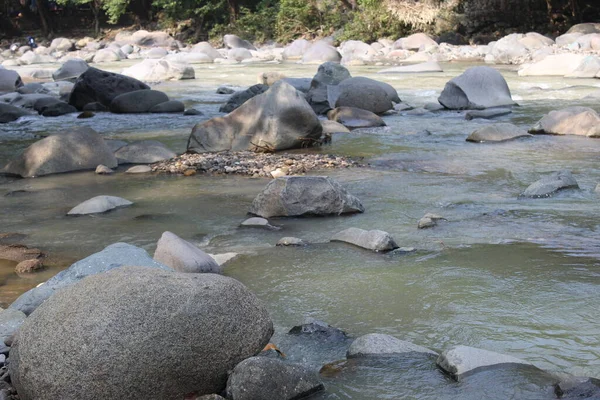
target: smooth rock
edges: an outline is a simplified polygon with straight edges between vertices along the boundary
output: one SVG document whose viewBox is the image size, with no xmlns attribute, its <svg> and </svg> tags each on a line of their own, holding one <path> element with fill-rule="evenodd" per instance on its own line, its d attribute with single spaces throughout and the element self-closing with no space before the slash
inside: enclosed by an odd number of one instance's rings
<svg viewBox="0 0 600 400">
<path fill-rule="evenodd" d="M 382 85 L 383 83 L 368 78 L 360 77 L 355 77 L 346 79 L 339 84 L 334 86 L 332 85 L 328 86 L 328 97 L 331 108 L 344 107 L 352 107 L 372 112 L 376 114 L 382 114 L 387 111 L 393 109 L 392 101 L 399 100 L 397 93 L 393 88 L 388 92 Z"/>
<path fill-rule="evenodd" d="M 273 332 L 273 326 L 266 309 L 246 287 L 234 279 L 215 274 L 188 274 L 141 267 L 128 266 L 90 277 L 58 292 L 40 307 L 22 325 L 11 350 L 10 376 L 22 400 L 70 399 L 123 399 L 128 398 L 172 400 L 184 398 L 189 392 L 201 395 L 219 392 L 225 388 L 228 373 L 241 361 L 258 353 L 267 343 Z"/>
<path fill-rule="evenodd" d="M 328 42 L 322 40 L 314 43 L 307 49 L 305 51 L 302 57 L 302 63 L 307 64 L 319 64 L 327 62 L 335 62 L 339 63 L 343 57 L 341 55 L 335 47 L 331 46 Z"/>
<path fill-rule="evenodd" d="M 214 62 L 214 59 L 220 58 L 222 57 L 220 53 L 211 45 L 207 42 L 200 42 L 196 44 L 195 44 L 190 51 L 193 53 L 201 53 L 205 54 L 211 58 Z"/>
<path fill-rule="evenodd" d="M 492 68 L 483 66 L 471 67 L 458 77 L 454 78 L 447 83 L 438 100 L 443 105 L 449 109 L 481 109 L 504 106 L 510 106 L 515 104 L 511 97 L 511 94 L 505 79 L 498 71 Z"/>
<path fill-rule="evenodd" d="M 194 69 L 189 65 L 172 61 L 165 59 L 146 59 L 141 62 L 123 70 L 122 74 L 144 82 L 157 82 L 171 80 L 195 79 L 195 74 Z"/>
<path fill-rule="evenodd" d="M 138 165 L 127 169 L 125 172 L 127 174 L 143 174 L 152 172 L 152 168 L 150 166 L 146 165 Z"/>
<path fill-rule="evenodd" d="M 477 110 L 473 110 L 466 112 L 465 117 L 466 120 L 470 120 L 479 118 L 484 119 L 492 119 L 501 116 L 507 115 L 512 113 L 512 110 L 508 108 L 489 108 L 491 109 Z"/>
<path fill-rule="evenodd" d="M 323 129 L 323 133 L 325 134 L 338 133 L 348 133 L 351 131 L 343 125 L 335 121 L 329 120 L 322 120 L 321 122 Z"/>
<path fill-rule="evenodd" d="M 392 250 L 399 247 L 389 233 L 379 230 L 368 230 L 370 231 L 352 227 L 335 234 L 331 239 L 331 241 L 345 242 L 360 247 L 377 252 L 383 251 L 383 252 Z"/>
<path fill-rule="evenodd" d="M 474 131 L 467 137 L 466 141 L 473 142 L 500 142 L 533 135 L 528 134 L 526 130 L 509 123 L 497 123 L 499 124 L 487 125 Z"/>
<path fill-rule="evenodd" d="M 306 51 L 312 44 L 308 40 L 304 39 L 295 40 L 284 48 L 282 55 L 283 60 L 300 60 Z"/>
<path fill-rule="evenodd" d="M 310 85 L 310 88 L 307 94 L 307 100 L 317 114 L 324 114 L 332 108 L 328 95 L 328 87 L 338 85 L 343 81 L 352 78 L 347 68 L 337 63 L 331 62 L 326 62 L 319 66 L 317 73 L 313 78 Z"/>
<path fill-rule="evenodd" d="M 26 292 L 17 298 L 8 308 L 19 310 L 28 315 L 32 313 L 36 308 L 60 289 L 67 287 L 91 275 L 104 273 L 112 269 L 123 266 L 132 265 L 162 269 L 170 272 L 171 269 L 153 260 L 146 251 L 138 247 L 124 243 L 116 243 L 108 246 L 100 252 L 91 255 L 73 264 L 67 269 L 60 272 L 44 283 Z"/>
<path fill-rule="evenodd" d="M 347 354 L 347 358 L 366 356 L 384 356 L 401 355 L 411 353 L 421 353 L 430 356 L 438 356 L 438 353 L 426 348 L 397 338 L 386 334 L 371 333 L 361 336 L 354 340 L 348 349 Z"/>
<path fill-rule="evenodd" d="M 14 91 L 24 85 L 20 76 L 16 71 L 2 68 L 0 66 L 0 92 L 10 92 Z"/>
<path fill-rule="evenodd" d="M 117 160 L 100 135 L 90 128 L 80 127 L 73 131 L 52 135 L 38 141 L 31 145 L 17 158 L 9 162 L 2 171 L 6 173 L 23 177 L 32 177 L 79 170 L 94 169 L 100 164 L 113 168 L 117 166 Z"/>
<path fill-rule="evenodd" d="M 160 103 L 152 107 L 149 111 L 151 113 L 183 113 L 185 110 L 185 106 L 183 102 L 176 100 L 171 100 L 166 102 Z"/>
<path fill-rule="evenodd" d="M 573 73 L 582 63 L 585 57 L 584 55 L 578 54 L 572 54 L 566 53 L 564 54 L 552 54 L 547 56 L 543 59 L 535 63 L 523 65 L 518 72 L 518 76 L 564 76 Z"/>
<path fill-rule="evenodd" d="M 245 60 L 252 59 L 252 53 L 248 50 L 244 48 L 233 48 L 228 51 L 227 56 L 228 60 L 234 60 L 238 62 L 241 62 Z"/>
<path fill-rule="evenodd" d="M 0 123 L 5 123 L 12 122 L 24 116 L 30 115 L 34 115 L 34 114 L 22 108 L 0 102 Z"/>
<path fill-rule="evenodd" d="M 555 386 L 555 393 L 559 399 L 572 400 L 578 399 L 581 400 L 585 399 L 596 400 L 600 398 L 600 379 L 584 377 L 569 377 L 571 378 L 564 379 Z"/>
<path fill-rule="evenodd" d="M 430 46 L 437 46 L 437 42 L 436 42 L 425 33 L 416 33 L 407 37 L 399 39 L 393 44 L 393 48 L 395 49 L 414 50 L 418 51 L 420 48 Z"/>
<path fill-rule="evenodd" d="M 214 273 L 218 274 L 222 272 L 220 265 L 209 255 L 193 244 L 179 237 L 171 232 L 167 231 L 162 234 L 158 242 L 154 257 L 155 260 L 179 272 L 190 273 Z"/>
<path fill-rule="evenodd" d="M 187 150 L 194 152 L 220 151 L 227 150 L 239 151 L 243 150 L 264 151 L 278 151 L 305 146 L 319 140 L 322 134 L 322 127 L 315 113 L 306 101 L 304 95 L 288 84 L 283 81 L 278 81 L 264 93 L 254 97 L 224 117 L 218 117 L 195 125 L 188 141 Z"/>
<path fill-rule="evenodd" d="M 116 150 L 115 155 L 120 165 L 121 164 L 148 164 L 166 160 L 176 157 L 176 153 L 169 149 L 161 142 L 154 140 L 141 140 L 126 145 Z"/>
<path fill-rule="evenodd" d="M 552 111 L 541 119 L 534 127 L 529 130 L 529 133 L 536 134 L 573 135 L 577 135 L 591 137 L 600 137 L 600 115 L 594 110 L 588 107 L 572 106 L 563 109 Z"/>
<path fill-rule="evenodd" d="M 112 113 L 147 113 L 156 105 L 169 101 L 168 97 L 164 92 L 153 90 L 140 90 L 121 94 L 114 98 L 111 103 L 109 108 Z"/>
<path fill-rule="evenodd" d="M 541 198 L 548 197 L 561 190 L 568 189 L 578 189 L 579 187 L 578 183 L 572 175 L 570 171 L 566 170 L 560 170 L 544 177 L 530 185 L 521 195 L 521 197 Z"/>
<path fill-rule="evenodd" d="M 444 351 L 438 358 L 436 362 L 439 367 L 454 377 L 458 380 L 466 374 L 478 372 L 485 368 L 495 367 L 501 365 L 509 365 L 513 364 L 528 365 L 532 364 L 525 361 L 514 357 L 486 350 L 461 345 L 456 346 Z"/>
<path fill-rule="evenodd" d="M 192 52 L 188 53 L 180 53 L 172 54 L 168 55 L 165 59 L 170 62 L 178 64 L 200 64 L 213 63 L 213 58 L 206 54 L 201 52 Z"/>
<path fill-rule="evenodd" d="M 60 68 L 53 72 L 52 77 L 54 81 L 68 81 L 75 82 L 79 76 L 87 70 L 89 66 L 84 60 L 80 59 L 70 59 L 65 62 Z"/>
<path fill-rule="evenodd" d="M 262 357 L 253 357 L 243 361 L 235 367 L 228 379 L 226 392 L 229 399 L 236 400 L 291 400 L 304 398 L 325 389 L 316 372 L 300 364 L 287 363 L 281 360 Z"/>
<path fill-rule="evenodd" d="M 81 203 L 69 211 L 66 215 L 86 215 L 90 214 L 103 213 L 117 208 L 129 206 L 133 204 L 132 202 L 123 198 L 112 196 L 101 195 L 92 198 Z"/>
<path fill-rule="evenodd" d="M 250 50 L 257 51 L 256 47 L 249 42 L 240 38 L 236 35 L 228 34 L 229 35 L 224 35 L 223 40 L 223 44 L 230 49 L 240 48 Z"/>
<path fill-rule="evenodd" d="M 294 176 L 273 179 L 254 200 L 250 208 L 250 213 L 266 218 L 282 216 L 340 215 L 346 213 L 364 212 L 364 208 L 358 199 L 349 193 L 338 183 L 329 177 L 309 176 Z"/>
<path fill-rule="evenodd" d="M 258 217 L 252 217 L 243 221 L 239 226 L 246 227 L 264 228 L 269 229 L 278 229 L 278 228 L 270 224 L 268 220 L 264 218 Z"/>
<path fill-rule="evenodd" d="M 340 107 L 330 110 L 327 114 L 328 118 L 345 126 L 350 130 L 360 128 L 377 127 L 386 126 L 386 123 L 377 115 L 369 111 L 351 107 Z"/>
<path fill-rule="evenodd" d="M 564 76 L 567 78 L 591 78 L 600 77 L 600 57 L 596 56 L 586 56 L 581 62 L 574 70 Z"/>
<path fill-rule="evenodd" d="M 220 112 L 229 113 L 233 111 L 238 108 L 246 102 L 252 98 L 267 91 L 269 88 L 269 86 L 264 84 L 257 84 L 252 86 L 245 90 L 241 91 L 234 92 L 232 96 L 228 99 L 226 103 L 221 106 L 219 110 Z"/>
<path fill-rule="evenodd" d="M 93 63 L 117 62 L 127 58 L 127 56 L 118 48 L 104 48 L 106 49 L 101 49 L 96 52 L 93 58 Z"/>
<path fill-rule="evenodd" d="M 114 173 L 114 170 L 111 169 L 104 165 L 98 165 L 95 171 L 96 174 L 103 175 L 109 175 Z"/>
<path fill-rule="evenodd" d="M 26 318 L 26 315 L 22 312 L 18 310 L 9 308 L 5 310 L 0 311 L 0 354 L 7 353 L 9 349 L 9 346 L 5 345 L 5 340 L 11 337 L 15 334 Z"/>
</svg>

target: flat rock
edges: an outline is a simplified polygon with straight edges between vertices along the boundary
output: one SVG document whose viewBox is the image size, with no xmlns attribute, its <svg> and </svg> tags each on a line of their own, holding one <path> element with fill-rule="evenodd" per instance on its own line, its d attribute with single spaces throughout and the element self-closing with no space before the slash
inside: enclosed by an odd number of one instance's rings
<svg viewBox="0 0 600 400">
<path fill-rule="evenodd" d="M 146 59 L 141 62 L 123 70 L 122 74 L 144 82 L 158 82 L 172 80 L 195 79 L 195 72 L 192 66 L 187 64 L 173 61 L 166 59 Z"/>
<path fill-rule="evenodd" d="M 350 131 L 348 128 L 338 122 L 330 120 L 322 120 L 321 123 L 323 127 L 323 134 L 340 133 L 349 133 Z"/>
<path fill-rule="evenodd" d="M 101 195 L 92 198 L 81 203 L 69 211 L 66 215 L 86 215 L 106 212 L 117 208 L 129 206 L 133 204 L 132 202 L 123 198 L 112 196 Z"/>
<path fill-rule="evenodd" d="M 438 353 L 424 347 L 405 341 L 396 338 L 386 334 L 381 334 L 373 333 L 357 337 L 350 346 L 347 352 L 347 357 L 376 356 L 385 356 L 400 355 L 410 353 L 422 353 L 426 355 L 438 356 Z"/>
<path fill-rule="evenodd" d="M 459 345 L 444 351 L 437 359 L 437 364 L 440 368 L 454 377 L 458 380 L 466 374 L 478 372 L 484 369 L 503 365 L 517 364 L 524 365 L 533 365 L 523 360 L 510 356 L 486 350 L 465 346 Z"/>
<path fill-rule="evenodd" d="M 328 215 L 340 215 L 346 213 L 364 212 L 364 208 L 358 199 L 349 193 L 336 181 L 328 177 L 312 176 L 294 176 L 273 179 L 254 200 L 248 212 L 265 218 L 276 217 Z"/>
<path fill-rule="evenodd" d="M 17 298 L 8 308 L 19 310 L 28 315 L 32 313 L 37 307 L 50 297 L 58 290 L 71 285 L 79 281 L 88 276 L 103 273 L 112 269 L 127 265 L 131 265 L 142 266 L 152 268 L 157 268 L 169 271 L 172 269 L 153 260 L 146 251 L 138 247 L 124 243 L 115 243 L 107 247 L 103 250 L 73 264 L 68 268 L 60 272 L 44 283 L 26 292 Z"/>
<path fill-rule="evenodd" d="M 596 111 L 589 107 L 573 106 L 562 109 L 552 111 L 541 119 L 534 127 L 529 130 L 529 133 L 536 134 L 577 135 L 591 137 L 600 137 L 600 116 Z"/>
<path fill-rule="evenodd" d="M 119 164 L 147 164 L 167 160 L 178 156 L 173 151 L 169 149 L 161 142 L 153 140 L 143 140 L 131 143 L 118 149 L 115 154 Z"/>
<path fill-rule="evenodd" d="M 384 74 L 407 73 L 424 73 L 439 72 L 443 72 L 443 70 L 439 63 L 435 61 L 431 61 L 427 62 L 401 66 L 384 69 L 377 73 Z"/>
<path fill-rule="evenodd" d="M 246 227 L 263 228 L 271 230 L 276 229 L 280 229 L 270 224 L 268 220 L 264 218 L 258 217 L 253 217 L 247 219 L 240 224 L 241 227 Z"/>
<path fill-rule="evenodd" d="M 523 197 L 539 198 L 548 197 L 557 192 L 564 189 L 578 189 L 579 187 L 578 183 L 572 175 L 570 171 L 566 170 L 560 170 L 544 177 L 530 185 L 521 195 Z"/>
<path fill-rule="evenodd" d="M 467 137 L 466 141 L 479 143 L 482 142 L 500 142 L 533 135 L 528 134 L 526 130 L 509 123 L 497 123 L 499 124 L 488 125 L 474 131 Z"/>
<path fill-rule="evenodd" d="M 502 116 L 507 115 L 512 113 L 512 110 L 508 108 L 489 108 L 491 109 L 479 110 L 473 110 L 466 112 L 465 117 L 466 120 L 478 119 L 491 119 Z"/>
<path fill-rule="evenodd" d="M 221 273 L 221 267 L 212 257 L 193 244 L 179 237 L 171 232 L 167 231 L 162 234 L 153 257 L 156 261 L 174 269 L 176 271 L 188 273 Z"/>
<path fill-rule="evenodd" d="M 383 251 L 389 251 L 399 247 L 389 233 L 379 230 L 368 230 L 370 231 L 352 227 L 337 233 L 331 239 L 331 241 L 344 242 L 352 244 L 359 247 L 378 252 Z"/>
<path fill-rule="evenodd" d="M 152 172 L 152 168 L 150 166 L 146 165 L 139 165 L 128 168 L 125 172 L 127 174 L 143 174 Z"/>
<path fill-rule="evenodd" d="M 307 397 L 325 388 L 314 370 L 300 364 L 287 363 L 281 360 L 262 357 L 253 357 L 243 361 L 234 368 L 227 382 L 227 397 L 233 400 L 292 400 Z"/>
<path fill-rule="evenodd" d="M 109 107 L 110 111 L 114 113 L 147 113 L 154 107 L 159 104 L 170 101 L 168 97 L 164 92 L 153 90 L 140 90 L 121 94 L 114 98 Z"/>
<path fill-rule="evenodd" d="M 338 107 L 328 112 L 327 115 L 329 119 L 339 123 L 351 130 L 360 128 L 377 127 L 386 126 L 386 124 L 381 117 L 369 111 L 352 107 Z"/>
<path fill-rule="evenodd" d="M 543 59 L 535 63 L 523 65 L 518 72 L 518 76 L 564 76 L 570 74 L 578 68 L 584 60 L 585 56 L 580 54 L 570 54 L 567 53 L 563 54 L 552 54 L 547 56 Z"/>
</svg>

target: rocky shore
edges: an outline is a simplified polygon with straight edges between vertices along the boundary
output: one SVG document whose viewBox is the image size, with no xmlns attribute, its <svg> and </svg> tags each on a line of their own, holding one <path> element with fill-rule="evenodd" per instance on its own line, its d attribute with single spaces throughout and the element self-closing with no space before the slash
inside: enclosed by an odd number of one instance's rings
<svg viewBox="0 0 600 400">
<path fill-rule="evenodd" d="M 153 172 L 159 172 L 175 174 L 193 175 L 197 173 L 218 174 L 234 174 L 255 177 L 266 177 L 275 178 L 281 176 L 301 175 L 310 171 L 337 168 L 344 168 L 361 167 L 365 165 L 359 161 L 346 157 L 327 154 L 294 154 L 258 153 L 247 151 L 234 152 L 230 151 L 215 153 L 203 153 L 199 154 L 187 153 L 174 158 L 156 163 L 151 166 Z"/>
</svg>

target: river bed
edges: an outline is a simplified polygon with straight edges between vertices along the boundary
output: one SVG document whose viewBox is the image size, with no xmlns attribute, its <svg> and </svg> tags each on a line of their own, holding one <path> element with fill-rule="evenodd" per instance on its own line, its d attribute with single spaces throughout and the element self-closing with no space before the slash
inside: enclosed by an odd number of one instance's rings
<svg viewBox="0 0 600 400">
<path fill-rule="evenodd" d="M 225 265 L 225 274 L 240 280 L 266 303 L 277 329 L 273 341 L 294 358 L 317 365 L 343 358 L 344 349 L 336 348 L 329 352 L 290 343 L 285 332 L 308 316 L 324 320 L 354 336 L 375 332 L 390 334 L 439 351 L 459 343 L 520 357 L 546 370 L 600 378 L 600 338 L 597 320 L 600 307 L 600 246 L 599 195 L 593 191 L 600 180 L 600 141 L 581 137 L 538 136 L 499 144 L 475 144 L 464 141 L 474 129 L 492 121 L 464 119 L 464 113 L 448 111 L 418 115 L 391 115 L 384 118 L 389 127 L 334 135 L 332 144 L 308 151 L 364 158 L 368 167 L 323 172 L 336 179 L 363 202 L 366 213 L 344 217 L 273 219 L 271 223 L 283 227 L 278 232 L 238 228 L 255 196 L 269 180 L 236 176 L 96 175 L 91 171 L 20 180 L 0 178 L 1 231 L 29 234 L 23 243 L 49 251 L 57 265 L 31 277 L 20 277 L 13 273 L 14 263 L 0 263 L 0 306 L 4 307 L 24 291 L 45 280 L 70 263 L 120 241 L 143 247 L 152 254 L 159 236 L 168 229 L 211 253 L 237 252 L 241 255 Z M 102 114 L 80 121 L 73 115 L 54 118 L 29 118 L 0 126 L 0 166 L 33 141 L 33 135 L 44 135 L 87 124 L 108 138 L 128 140 L 155 139 L 182 153 L 193 124 L 219 114 L 218 107 L 228 96 L 214 94 L 219 85 L 248 86 L 255 83 L 258 72 L 281 70 L 289 77 L 312 77 L 318 66 L 270 65 L 196 66 L 196 80 L 157 84 L 153 87 L 205 112 L 203 116 Z M 522 373 L 480 376 L 469 384 L 451 382 L 431 365 L 412 360 L 405 365 L 386 362 L 362 365 L 336 379 L 326 379 L 327 391 L 321 398 L 341 399 L 454 398 L 548 398 L 548 381 L 540 378 L 524 378 Z M 496 119 L 529 128 L 550 110 L 573 105 L 586 105 L 600 111 L 597 100 L 583 99 L 600 88 L 599 80 L 517 76 L 513 67 L 500 67 L 519 106 L 512 114 Z M 366 76 L 393 84 L 404 102 L 417 107 L 436 100 L 445 83 L 470 65 L 446 63 L 443 74 L 379 75 L 376 67 L 349 67 L 353 76 Z M 333 234 L 351 226 L 388 231 L 400 246 L 416 248 L 412 253 L 377 254 L 328 240 Z M 520 192 L 545 174 L 562 169 L 570 169 L 582 189 L 562 192 L 548 199 L 519 199 Z M 83 201 L 99 194 L 119 196 L 135 202 L 134 206 L 103 215 L 74 218 L 64 216 L 68 210 Z M 433 229 L 417 230 L 417 220 L 429 211 L 447 218 Z M 297 236 L 313 244 L 298 248 L 282 248 L 273 246 L 283 236 Z M 118 72 L 125 63 L 101 67 Z M 519 382 L 523 383 L 507 389 L 502 380 Z"/>
</svg>

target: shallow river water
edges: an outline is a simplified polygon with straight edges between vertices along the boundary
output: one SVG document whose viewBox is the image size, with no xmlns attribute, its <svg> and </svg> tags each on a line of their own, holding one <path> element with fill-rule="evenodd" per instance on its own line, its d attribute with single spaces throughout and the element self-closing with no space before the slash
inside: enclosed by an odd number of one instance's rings
<svg viewBox="0 0 600 400">
<path fill-rule="evenodd" d="M 420 115 L 396 115 L 384 117 L 389 127 L 335 135 L 332 144 L 313 151 L 365 158 L 370 167 L 323 172 L 343 183 L 365 205 L 366 213 L 344 217 L 271 220 L 282 228 L 279 232 L 238 228 L 253 198 L 269 181 L 235 176 L 101 176 L 85 172 L 22 180 L 0 179 L 1 231 L 29 234 L 24 243 L 46 250 L 57 265 L 28 279 L 13 274 L 14 263 L 0 262 L 0 306 L 6 306 L 20 294 L 77 260 L 122 240 L 153 252 L 157 239 L 167 229 L 212 253 L 236 252 L 242 254 L 225 266 L 225 274 L 243 282 L 266 303 L 276 326 L 275 342 L 293 359 L 317 366 L 343 358 L 346 347 L 338 343 L 324 345 L 292 340 L 284 333 L 308 316 L 324 320 L 354 337 L 371 332 L 387 333 L 439 351 L 453 345 L 464 344 L 508 354 L 527 360 L 543 370 L 600 378 L 600 242 L 599 195 L 593 191 L 600 180 L 600 140 L 575 137 L 540 136 L 499 144 L 476 144 L 464 142 L 469 133 L 490 120 L 465 121 L 463 112 L 445 112 Z M 30 119 L 0 126 L 0 165 L 4 165 L 14 153 L 30 144 L 34 134 L 44 135 L 87 124 L 108 137 L 127 140 L 158 139 L 182 153 L 193 124 L 219 114 L 218 107 L 228 96 L 214 94 L 220 84 L 247 86 L 255 83 L 258 72 L 277 69 L 292 77 L 312 77 L 317 66 L 286 65 L 204 66 L 196 67 L 197 80 L 158 84 L 154 87 L 205 112 L 205 116 L 125 115 L 100 114 L 91 119 L 77 120 L 74 116 Z M 403 360 L 366 360 L 325 381 L 328 391 L 318 397 L 330 399 L 551 399 L 553 378 L 525 370 L 481 373 L 457 384 L 440 373 L 431 360 Z M 519 105 L 512 114 L 499 119 L 529 128 L 547 111 L 571 105 L 587 105 L 599 110 L 598 101 L 583 98 L 600 88 L 600 80 L 518 77 L 513 68 L 501 68 Z M 440 74 L 377 75 L 377 67 L 350 67 L 353 76 L 368 76 L 391 83 L 405 102 L 417 107 L 436 100 L 445 83 L 469 66 L 449 63 Z M 412 253 L 377 254 L 339 243 L 327 243 L 332 234 L 351 226 L 388 231 L 400 246 L 416 248 Z M 582 189 L 562 192 L 549 199 L 518 199 L 521 192 L 544 174 L 561 169 L 570 169 Z M 136 203 L 131 207 L 98 216 L 67 218 L 65 213 L 80 202 L 99 194 L 122 196 Z M 417 220 L 429 211 L 448 219 L 431 230 L 416 230 Z M 281 236 L 296 236 L 315 244 L 300 248 L 282 248 L 273 246 Z M 118 72 L 122 64 L 107 67 Z"/>
</svg>

